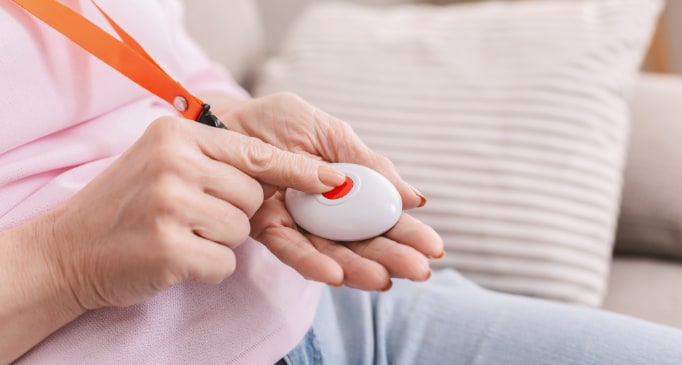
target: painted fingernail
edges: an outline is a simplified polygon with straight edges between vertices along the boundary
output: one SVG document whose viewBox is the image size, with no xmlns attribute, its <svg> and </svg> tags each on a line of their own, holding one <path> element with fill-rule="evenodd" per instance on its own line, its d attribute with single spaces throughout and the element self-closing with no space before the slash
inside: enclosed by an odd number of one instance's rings
<svg viewBox="0 0 682 365">
<path fill-rule="evenodd" d="M 335 187 L 342 185 L 345 181 L 346 176 L 341 172 L 327 165 L 323 165 L 318 168 L 318 176 L 321 182 L 328 186 Z"/>
<path fill-rule="evenodd" d="M 392 288 L 393 284 L 391 280 L 390 279 L 388 285 L 380 290 L 380 291 L 385 292 L 389 291 Z"/>
<path fill-rule="evenodd" d="M 446 254 L 445 255 L 445 251 L 443 251 L 438 255 L 434 256 L 428 255 L 426 256 L 430 259 L 440 259 L 444 258 Z"/>
<path fill-rule="evenodd" d="M 412 186 L 410 186 L 416 195 L 421 199 L 420 204 L 416 207 L 422 207 L 426 205 L 427 201 L 426 197 L 422 194 L 419 190 Z"/>
</svg>

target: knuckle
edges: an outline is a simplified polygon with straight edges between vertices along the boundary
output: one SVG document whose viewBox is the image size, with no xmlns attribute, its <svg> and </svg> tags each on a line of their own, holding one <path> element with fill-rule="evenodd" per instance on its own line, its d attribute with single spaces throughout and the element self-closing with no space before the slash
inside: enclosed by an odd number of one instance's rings
<svg viewBox="0 0 682 365">
<path fill-rule="evenodd" d="M 303 98 L 298 95 L 298 94 L 291 92 L 281 92 L 279 93 L 278 93 L 273 96 L 276 100 L 285 104 L 304 104 L 306 103 Z"/>
<path fill-rule="evenodd" d="M 232 250 L 228 249 L 223 251 L 224 253 L 223 255 L 217 256 L 218 264 L 218 270 L 216 278 L 217 279 L 217 283 L 221 282 L 228 277 L 233 274 L 236 269 L 236 258 Z"/>
<path fill-rule="evenodd" d="M 330 118 L 327 118 L 330 128 L 343 134 L 343 135 L 352 134 L 353 130 L 351 126 L 346 122 L 344 120 L 333 117 L 328 117 Z"/>
<path fill-rule="evenodd" d="M 390 169 L 395 169 L 394 163 L 388 158 L 382 155 L 377 154 L 376 157 L 377 161 L 380 166 L 383 166 Z"/>
<path fill-rule="evenodd" d="M 261 173 L 270 169 L 276 156 L 275 153 L 275 149 L 271 146 L 253 137 L 249 137 L 243 145 L 246 167 L 250 172 Z"/>
<path fill-rule="evenodd" d="M 191 274 L 193 277 L 210 284 L 218 284 L 234 273 L 236 269 L 236 258 L 232 250 L 228 248 L 221 250 L 219 254 L 215 254 L 211 259 L 211 263 L 206 267 L 195 269 L 198 271 Z"/>
<path fill-rule="evenodd" d="M 359 140 L 354 130 L 350 124 L 343 120 L 335 118 L 333 118 L 331 122 L 332 128 L 333 130 L 338 131 L 342 138 L 342 140 L 350 140 L 352 141 Z"/>
<path fill-rule="evenodd" d="M 249 217 L 245 213 L 238 209 L 230 218 L 231 224 L 231 238 L 229 243 L 228 241 L 229 247 L 234 248 L 238 246 L 245 241 L 246 241 L 249 236 L 251 230 Z"/>
<path fill-rule="evenodd" d="M 157 119 L 152 122 L 147 129 L 145 135 L 153 141 L 157 143 L 164 143 L 173 142 L 182 137 L 185 122 L 179 118 L 170 116 L 165 116 Z"/>
<path fill-rule="evenodd" d="M 255 180 L 251 180 L 249 189 L 250 193 L 244 208 L 244 212 L 248 218 L 253 217 L 258 210 L 262 205 L 264 201 L 264 195 L 263 186 Z"/>
</svg>

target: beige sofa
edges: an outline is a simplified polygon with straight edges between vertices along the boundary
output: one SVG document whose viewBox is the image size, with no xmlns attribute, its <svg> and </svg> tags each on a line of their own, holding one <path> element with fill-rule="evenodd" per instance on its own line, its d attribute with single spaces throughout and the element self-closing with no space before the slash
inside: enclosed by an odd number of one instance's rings
<svg viewBox="0 0 682 365">
<path fill-rule="evenodd" d="M 682 136 L 682 76 L 659 76 L 643 74 L 632 102 L 633 130 L 628 167 L 626 172 L 623 209 L 607 295 L 603 306 L 607 309 L 682 328 L 682 262 L 676 260 L 682 259 L 682 233 L 673 228 L 682 226 L 682 193 L 678 197 L 676 188 L 682 180 L 682 147 L 677 146 L 672 135 Z M 260 62 L 266 53 L 276 48 L 289 24 L 311 0 L 261 0 L 257 1 L 241 0 L 188 0 L 188 27 L 211 56 L 228 66 L 238 80 L 247 86 L 253 75 L 258 73 Z M 359 2 L 376 4 L 406 2 L 398 0 L 355 0 Z M 660 227 L 663 221 L 666 231 L 645 230 L 641 227 Z"/>
</svg>

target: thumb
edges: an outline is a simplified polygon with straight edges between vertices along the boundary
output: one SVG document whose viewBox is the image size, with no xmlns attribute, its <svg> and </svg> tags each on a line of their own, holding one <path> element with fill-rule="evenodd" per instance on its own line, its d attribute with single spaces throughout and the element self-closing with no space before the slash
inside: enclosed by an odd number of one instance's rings
<svg viewBox="0 0 682 365">
<path fill-rule="evenodd" d="M 246 174 L 264 183 L 281 187 L 292 188 L 311 193 L 324 193 L 345 182 L 345 175 L 332 167 L 327 163 L 307 156 L 286 151 L 277 148 L 256 138 L 249 137 L 235 132 L 196 125 L 200 132 L 196 134 L 197 138 L 197 144 L 204 154 L 215 160 L 229 164 L 239 169 Z"/>
</svg>

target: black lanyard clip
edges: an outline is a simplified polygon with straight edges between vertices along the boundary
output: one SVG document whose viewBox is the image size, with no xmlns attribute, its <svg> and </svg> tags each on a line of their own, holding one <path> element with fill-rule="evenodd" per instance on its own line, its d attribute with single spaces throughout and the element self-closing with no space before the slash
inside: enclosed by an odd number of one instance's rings
<svg viewBox="0 0 682 365">
<path fill-rule="evenodd" d="M 202 110 L 197 119 L 197 122 L 213 127 L 225 129 L 229 129 L 210 111 L 210 105 L 206 104 L 202 104 Z"/>
</svg>

